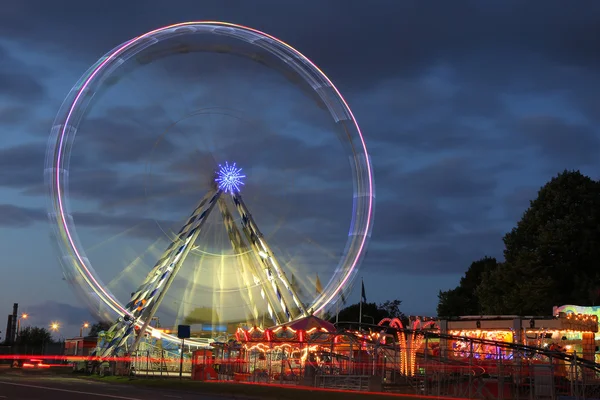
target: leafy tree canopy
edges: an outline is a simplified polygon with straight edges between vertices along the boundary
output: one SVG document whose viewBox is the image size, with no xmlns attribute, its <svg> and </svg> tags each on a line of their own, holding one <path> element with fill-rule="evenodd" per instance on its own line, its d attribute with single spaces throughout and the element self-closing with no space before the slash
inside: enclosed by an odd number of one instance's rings
<svg viewBox="0 0 600 400">
<path fill-rule="evenodd" d="M 35 347 L 40 347 L 46 344 L 54 343 L 51 332 L 45 328 L 33 327 L 26 327 L 20 331 L 18 338 L 18 344 L 25 345 Z"/>
<path fill-rule="evenodd" d="M 362 303 L 362 322 L 366 324 L 376 324 L 384 318 L 399 318 L 405 320 L 406 318 L 404 314 L 400 311 L 401 300 L 391 300 L 379 304 L 375 303 Z M 339 322 L 359 322 L 360 310 L 360 303 L 356 303 L 348 306 L 340 310 L 338 316 Z M 330 322 L 335 322 L 336 318 L 334 313 L 330 318 Z"/>
<path fill-rule="evenodd" d="M 392 318 L 407 319 L 406 315 L 400 311 L 401 300 L 396 299 L 394 300 L 388 300 L 378 305 L 378 309 L 384 313 L 386 318 Z"/>
<path fill-rule="evenodd" d="M 97 335 L 101 332 L 107 331 L 111 326 L 111 323 L 105 321 L 101 321 L 95 323 L 90 326 L 87 336 L 94 337 L 99 336 Z"/>
<path fill-rule="evenodd" d="M 472 263 L 456 288 L 446 291 L 440 291 L 438 295 L 438 303 L 437 312 L 439 316 L 446 316 L 477 315 L 481 313 L 481 309 L 477 295 L 476 290 L 482 279 L 484 273 L 495 270 L 498 266 L 496 258 L 485 257 Z"/>
</svg>

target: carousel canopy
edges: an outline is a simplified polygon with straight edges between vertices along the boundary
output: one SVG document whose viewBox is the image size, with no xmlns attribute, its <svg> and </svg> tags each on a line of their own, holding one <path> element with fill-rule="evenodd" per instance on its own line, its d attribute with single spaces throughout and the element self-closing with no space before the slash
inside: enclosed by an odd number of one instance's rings
<svg viewBox="0 0 600 400">
<path fill-rule="evenodd" d="M 331 323 L 325 320 L 319 318 L 313 315 L 308 316 L 282 325 L 297 331 L 298 330 L 308 331 L 314 328 L 322 328 L 329 332 L 335 332 L 336 330 L 335 326 Z"/>
</svg>

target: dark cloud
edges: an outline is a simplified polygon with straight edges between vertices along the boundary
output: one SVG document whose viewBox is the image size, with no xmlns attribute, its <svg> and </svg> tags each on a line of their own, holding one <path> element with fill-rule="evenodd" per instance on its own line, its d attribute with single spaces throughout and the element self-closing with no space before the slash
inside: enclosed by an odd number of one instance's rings
<svg viewBox="0 0 600 400">
<path fill-rule="evenodd" d="M 113 165 L 117 163 L 134 163 L 142 161 L 149 161 L 160 162 L 165 158 L 172 156 L 174 148 L 165 132 L 170 124 L 163 109 L 158 106 L 145 108 L 125 107 L 114 107 L 109 109 L 100 117 L 92 117 L 84 120 L 79 129 L 73 151 L 85 156 L 88 164 L 99 165 Z"/>
<path fill-rule="evenodd" d="M 29 226 L 36 222 L 46 219 L 46 213 L 42 210 L 22 207 L 10 204 L 2 204 L 0 207 L 0 226 L 15 228 L 21 228 Z"/>
<path fill-rule="evenodd" d="M 438 152 L 458 151 L 478 145 L 482 147 L 486 146 L 486 140 L 477 134 L 476 130 L 465 126 L 454 118 L 440 121 L 426 122 L 417 126 L 402 129 L 402 126 L 392 127 L 376 136 L 377 140 L 371 141 L 369 147 L 372 153 L 379 155 L 380 152 L 412 153 L 416 152 L 423 154 Z M 391 157 L 380 157 L 384 160 L 389 160 Z"/>
<path fill-rule="evenodd" d="M 448 219 L 449 215 L 440 210 L 435 204 L 430 201 L 425 200 L 421 202 L 409 204 L 405 202 L 393 202 L 395 201 L 378 202 L 376 212 L 378 216 L 385 216 L 382 218 L 377 218 L 377 222 L 374 227 L 374 233 L 375 237 L 379 237 L 386 241 L 411 238 L 414 240 L 420 240 L 438 234 L 447 229 Z"/>
<path fill-rule="evenodd" d="M 465 198 L 490 196 L 497 184 L 493 176 L 485 172 L 495 171 L 493 167 L 483 168 L 475 164 L 473 159 L 458 157 L 449 157 L 418 169 L 401 173 L 396 180 L 397 187 L 406 189 L 404 195 L 419 198 Z"/>
<path fill-rule="evenodd" d="M 507 219 L 514 221 L 518 221 L 525 211 L 529 208 L 530 202 L 536 198 L 539 187 L 529 186 L 531 187 L 518 187 L 504 198 L 503 203 Z"/>
<path fill-rule="evenodd" d="M 45 157 L 45 143 L 35 142 L 0 149 L 0 186 L 21 189 L 26 189 L 33 190 L 35 187 L 38 194 L 42 192 L 44 163 Z"/>
<path fill-rule="evenodd" d="M 384 242 L 386 241 L 371 242 L 365 261 L 365 268 L 369 270 L 376 269 L 380 272 L 394 272 L 417 275 L 463 273 L 473 261 L 486 256 L 502 257 L 502 238 L 505 232 L 484 229 L 462 233 L 443 234 L 431 237 L 426 241 L 405 244 L 399 241 Z M 464 246 L 464 243 L 469 243 L 469 246 Z"/>
<path fill-rule="evenodd" d="M 127 215 L 111 215 L 89 212 L 75 212 L 73 216 L 74 223 L 78 226 L 93 228 L 99 228 L 110 233 L 120 233 L 128 229 L 130 236 L 147 238 L 153 240 L 166 234 L 170 234 L 179 230 L 180 222 L 154 220 L 150 217 L 146 218 Z"/>
<path fill-rule="evenodd" d="M 48 301 L 42 304 L 36 304 L 26 307 L 26 311 L 30 317 L 29 323 L 44 327 L 48 327 L 52 321 L 60 323 L 60 332 L 62 336 L 69 336 L 70 334 L 65 332 L 67 327 L 73 328 L 74 327 L 78 328 L 86 321 L 93 321 L 92 316 L 87 309 L 78 307 L 67 303 L 52 301 Z"/>
<path fill-rule="evenodd" d="M 597 49 L 599 44 L 597 18 L 600 13 L 599 5 L 589 1 L 578 7 L 565 7 L 560 1 L 530 2 L 510 1 L 481 3 L 476 1 L 447 2 L 439 1 L 432 3 L 383 1 L 367 6 L 361 1 L 334 0 L 324 3 L 316 0 L 295 5 L 265 0 L 250 4 L 240 1 L 221 2 L 214 1 L 204 2 L 201 7 L 191 1 L 180 2 L 178 7 L 144 14 L 144 18 L 115 20 L 115 15 L 134 15 L 142 3 L 109 1 L 101 7 L 74 1 L 64 1 L 61 8 L 42 0 L 23 3 L 5 10 L 0 18 L 0 32 L 6 37 L 28 40 L 32 43 L 64 43 L 63 51 L 84 52 L 97 56 L 133 36 L 165 24 L 193 18 L 195 12 L 201 12 L 203 18 L 232 21 L 252 26 L 276 34 L 313 58 L 327 71 L 347 85 L 363 85 L 370 80 L 379 80 L 396 75 L 418 75 L 433 62 L 442 59 L 461 60 L 479 49 L 505 50 L 509 55 L 524 54 L 533 50 L 554 62 L 569 65 L 598 65 Z M 505 63 L 490 50 L 488 58 L 480 61 L 493 67 Z M 69 21 L 70 29 L 56 29 L 55 21 Z M 28 20 L 35 29 L 23 30 L 19 21 Z M 103 32 L 103 35 L 86 35 L 85 32 Z M 83 33 L 72 36 L 71 29 Z M 479 68 L 480 73 L 494 68 Z"/>
<path fill-rule="evenodd" d="M 14 105 L 0 107 L 0 125 L 15 125 L 24 123 L 30 115 L 31 111 L 28 107 L 24 106 Z"/>
<path fill-rule="evenodd" d="M 87 212 L 75 212 L 72 214 L 75 224 L 79 227 L 94 228 L 98 228 L 110 233 L 119 233 L 125 230 L 130 230 L 132 236 L 148 238 L 155 240 L 166 232 L 169 233 L 173 230 L 178 230 L 178 226 L 180 222 L 165 221 L 155 220 L 151 218 L 142 218 L 129 215 L 115 215 Z M 39 222 L 44 223 L 48 221 L 48 215 L 46 211 L 38 208 L 29 207 L 25 207 L 9 204 L 0 204 L 0 227 L 21 228 L 25 228 Z"/>
<path fill-rule="evenodd" d="M 190 179 L 178 179 L 173 175 L 158 175 L 150 173 L 139 173 L 129 174 L 112 169 L 79 169 L 73 166 L 69 179 L 69 195 L 72 200 L 74 209 L 85 210 L 90 209 L 90 203 L 95 208 L 107 213 L 124 212 L 140 217 L 148 213 L 155 217 L 156 210 L 173 210 L 176 216 L 179 208 L 183 207 L 186 214 L 203 194 L 198 196 L 202 189 L 207 190 L 208 185 L 203 182 L 197 185 Z"/>
<path fill-rule="evenodd" d="M 566 167 L 574 165 L 582 166 L 597 162 L 597 157 L 600 151 L 600 133 L 596 127 L 583 124 L 569 123 L 561 119 L 554 116 L 544 115 L 534 115 L 521 119 L 519 126 L 521 131 L 524 135 L 526 140 L 534 144 L 537 148 L 541 156 L 554 162 L 559 161 L 563 163 Z"/>
<path fill-rule="evenodd" d="M 39 99 L 44 95 L 45 91 L 42 85 L 30 75 L 19 73 L 0 72 L 0 95 L 9 100 L 14 99 L 25 102 Z"/>
<path fill-rule="evenodd" d="M 0 149 L 0 187 L 16 189 L 27 195 L 39 196 L 45 194 L 44 179 L 44 173 L 46 150 L 46 142 L 34 141 Z M 82 160 L 86 160 L 86 154 L 73 154 L 71 158 L 72 162 L 82 164 Z"/>
<path fill-rule="evenodd" d="M 0 99 L 10 101 L 16 101 L 26 103 L 30 103 L 33 101 L 39 100 L 45 96 L 46 92 L 44 87 L 36 74 L 36 70 L 26 65 L 17 59 L 12 57 L 7 50 L 0 46 Z"/>
</svg>

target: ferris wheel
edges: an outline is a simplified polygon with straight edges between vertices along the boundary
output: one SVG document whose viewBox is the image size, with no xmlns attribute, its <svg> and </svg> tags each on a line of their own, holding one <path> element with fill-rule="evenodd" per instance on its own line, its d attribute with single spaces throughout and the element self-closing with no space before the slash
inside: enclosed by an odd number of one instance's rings
<svg viewBox="0 0 600 400">
<path fill-rule="evenodd" d="M 236 307 L 244 308 L 243 320 L 250 324 L 262 324 L 266 316 L 271 324 L 280 324 L 315 313 L 322 313 L 341 300 L 351 286 L 366 250 L 373 223 L 375 197 L 372 166 L 363 136 L 348 105 L 330 79 L 311 61 L 289 45 L 274 37 L 254 29 L 224 22 L 202 21 L 181 23 L 154 30 L 123 43 L 105 55 L 87 71 L 71 90 L 54 121 L 48 145 L 45 174 L 49 195 L 49 216 L 61 250 L 61 263 L 65 276 L 94 312 L 102 311 L 114 320 L 111 343 L 102 351 L 104 356 L 114 355 L 132 340 L 134 349 L 142 336 L 135 334 L 137 328 L 173 341 L 178 339 L 151 326 L 152 319 L 172 291 L 174 282 L 189 263 L 197 266 L 200 283 L 209 281 L 207 268 L 189 259 L 215 255 L 202 247 L 208 241 L 206 232 L 219 226 L 225 234 L 228 250 L 216 254 L 220 264 L 219 276 L 205 285 L 221 295 L 213 304 L 235 297 L 229 313 Z M 213 142 L 199 133 L 206 148 L 202 174 L 208 178 L 194 186 L 195 206 L 187 208 L 187 218 L 180 218 L 172 230 L 162 228 L 164 245 L 162 252 L 149 255 L 154 260 L 150 268 L 144 268 L 145 278 L 133 278 L 128 302 L 114 294 L 102 275 L 103 265 L 111 254 L 104 254 L 104 262 L 90 261 L 90 246 L 85 246 L 79 233 L 85 213 L 73 211 L 72 193 L 80 193 L 75 187 L 76 176 L 87 183 L 98 177 L 84 175 L 93 169 L 73 169 L 72 159 L 88 161 L 94 155 L 94 147 L 88 147 L 85 154 L 78 153 L 79 131 L 93 130 L 95 120 L 90 115 L 107 91 L 118 85 L 124 76 L 164 57 L 190 53 L 232 54 L 257 63 L 283 76 L 319 106 L 333 127 L 328 133 L 337 140 L 341 164 L 348 173 L 346 199 L 351 206 L 345 220 L 336 224 L 345 226 L 347 237 L 342 238 L 345 243 L 329 264 L 322 286 L 317 274 L 316 290 L 303 290 L 297 282 L 314 276 L 310 266 L 320 264 L 310 257 L 292 269 L 292 262 L 284 261 L 285 246 L 278 241 L 282 235 L 269 223 L 266 230 L 260 217 L 258 195 L 247 198 L 245 193 L 274 174 L 286 176 L 286 171 L 252 170 L 252 162 L 260 158 L 239 143 L 259 131 L 245 118 L 226 108 L 206 107 L 173 118 L 170 128 L 191 117 L 221 116 L 228 121 L 236 121 L 237 126 L 221 124 Z M 155 142 L 150 153 L 161 159 L 180 159 L 178 155 L 165 156 L 158 149 L 169 129 L 165 129 Z M 259 141 L 269 157 L 283 150 L 293 153 L 294 149 L 284 146 L 280 149 L 268 149 L 271 139 Z M 161 203 L 169 210 L 183 208 L 175 200 Z M 171 198 L 184 191 L 170 188 L 163 191 Z M 237 163 L 228 156 L 241 154 L 247 164 Z M 198 285 L 189 285 L 193 278 L 187 278 L 189 289 L 198 298 Z M 224 141 L 225 135 L 229 138 L 228 146 L 217 149 L 215 143 Z M 130 164 L 120 170 L 133 174 L 139 172 Z M 127 192 L 128 187 L 122 185 L 115 188 L 116 195 Z M 310 163 L 298 161 L 297 169 L 308 168 Z M 278 207 L 268 203 L 264 208 L 270 212 Z M 122 213 L 115 219 L 126 222 L 127 214 Z M 311 224 L 324 224 L 325 220 L 313 218 Z M 116 99 L 129 96 L 129 91 L 123 90 Z M 220 224 L 211 225 L 210 218 L 219 218 Z M 118 115 L 122 116 L 127 107 L 121 107 Z M 85 200 L 89 207 L 91 195 Z M 196 122 L 193 129 L 201 130 Z"/>
</svg>

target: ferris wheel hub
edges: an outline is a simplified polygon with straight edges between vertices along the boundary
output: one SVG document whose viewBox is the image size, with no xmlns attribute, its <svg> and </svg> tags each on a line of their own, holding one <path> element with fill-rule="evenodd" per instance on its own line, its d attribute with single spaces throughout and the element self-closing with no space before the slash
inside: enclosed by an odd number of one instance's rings
<svg viewBox="0 0 600 400">
<path fill-rule="evenodd" d="M 231 193 L 231 194 L 240 192 L 241 186 L 245 185 L 244 184 L 243 180 L 246 176 L 242 174 L 242 169 L 236 166 L 235 162 L 231 165 L 227 162 L 223 165 L 219 164 L 219 168 L 216 174 L 215 182 L 218 184 L 218 188 L 224 192 Z"/>
</svg>

